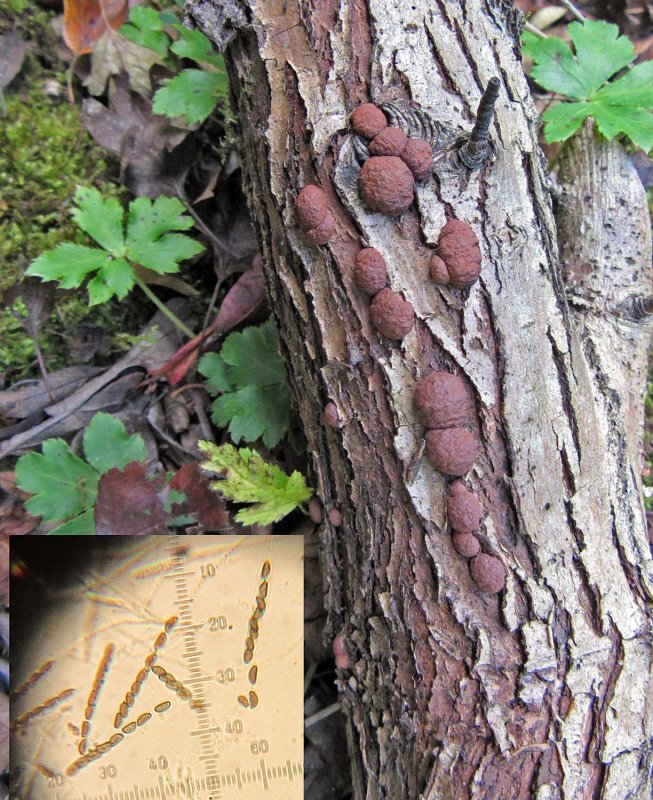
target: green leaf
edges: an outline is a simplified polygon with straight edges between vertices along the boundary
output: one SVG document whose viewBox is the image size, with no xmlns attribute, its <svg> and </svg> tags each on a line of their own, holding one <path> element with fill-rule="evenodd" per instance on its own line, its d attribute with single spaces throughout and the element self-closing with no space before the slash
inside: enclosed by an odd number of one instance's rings
<svg viewBox="0 0 653 800">
<path fill-rule="evenodd" d="M 187 230 L 193 226 L 193 220 L 182 213 L 185 207 L 177 198 L 159 197 L 153 202 L 148 198 L 138 198 L 130 204 L 128 215 L 127 242 L 127 254 L 131 260 L 160 274 L 179 271 L 179 261 L 190 258 L 204 249 L 202 245 L 189 237 L 179 234 L 165 234 L 170 230 Z"/>
<path fill-rule="evenodd" d="M 152 106 L 154 113 L 170 117 L 182 117 L 187 124 L 193 124 L 201 122 L 209 116 L 215 107 L 218 95 L 225 93 L 226 76 L 220 73 L 214 73 L 196 69 L 186 69 L 170 80 L 155 93 Z"/>
<path fill-rule="evenodd" d="M 290 399 L 284 363 L 278 352 L 278 336 L 272 319 L 262 325 L 249 327 L 239 333 L 234 333 L 227 337 L 219 355 L 209 354 L 200 361 L 200 371 L 209 378 L 208 389 L 223 393 L 212 405 L 212 419 L 219 427 L 227 427 L 233 440 L 251 442 L 261 438 L 268 449 L 274 447 L 288 431 L 290 422 Z"/>
<path fill-rule="evenodd" d="M 600 133 L 610 140 L 623 132 L 636 144 L 648 151 L 653 145 L 653 63 L 649 62 L 633 67 L 628 73 L 609 84 L 605 82 L 634 60 L 633 44 L 625 36 L 620 36 L 617 26 L 605 22 L 588 20 L 583 23 L 571 23 L 568 28 L 575 50 L 575 54 L 558 38 L 541 39 L 526 32 L 523 37 L 524 53 L 535 60 L 532 76 L 547 90 L 565 95 L 580 102 L 563 103 L 550 108 L 541 116 L 546 123 L 544 134 L 548 142 L 565 140 L 578 130 L 586 117 L 593 117 Z"/>
<path fill-rule="evenodd" d="M 116 198 L 103 198 L 100 192 L 92 187 L 78 187 L 75 197 L 75 202 L 77 206 L 72 213 L 73 218 L 79 227 L 92 237 L 102 247 L 115 255 L 119 256 L 124 254 L 124 240 L 123 223 L 124 211 Z"/>
<path fill-rule="evenodd" d="M 200 441 L 198 447 L 210 460 L 201 464 L 202 469 L 218 474 L 224 479 L 212 484 L 211 488 L 227 498 L 239 503 L 253 503 L 253 505 L 238 512 L 236 519 L 244 524 L 269 524 L 283 518 L 301 503 L 312 497 L 312 491 L 306 484 L 304 477 L 298 471 L 288 475 L 275 466 L 265 462 L 258 453 L 246 448 L 238 449 L 228 444 L 218 446 L 210 442 Z"/>
<path fill-rule="evenodd" d="M 120 33 L 131 41 L 153 50 L 163 57 L 167 56 L 170 43 L 168 36 L 162 31 L 165 21 L 162 17 L 161 13 L 149 6 L 137 5 L 131 8 L 129 15 L 130 24 L 123 25 L 120 29 Z"/>
<path fill-rule="evenodd" d="M 283 438 L 289 427 L 290 398 L 287 386 L 265 387 L 251 385 L 223 395 L 214 402 L 212 409 L 212 420 L 220 427 L 228 427 L 232 440 L 237 443 L 241 441 L 252 442 L 260 438 L 269 450 Z"/>
<path fill-rule="evenodd" d="M 177 55 L 183 58 L 189 58 L 199 63 L 201 62 L 210 64 L 220 69 L 225 73 L 224 62 L 222 56 L 214 51 L 212 43 L 202 32 L 197 29 L 189 30 L 181 23 L 177 23 L 178 24 L 172 26 L 180 33 L 179 37 L 171 46 L 171 50 Z"/>
<path fill-rule="evenodd" d="M 92 306 L 105 302 L 114 295 L 121 299 L 125 297 L 134 285 L 134 271 L 130 264 L 124 259 L 120 258 L 109 262 L 99 269 L 97 275 L 88 283 L 89 305 Z"/>
<path fill-rule="evenodd" d="M 94 416 L 85 430 L 83 437 L 84 452 L 88 461 L 97 471 L 101 475 L 115 467 L 122 470 L 127 464 L 135 461 L 142 462 L 147 461 L 148 455 L 143 438 L 137 434 L 128 436 L 123 424 L 118 418 L 103 412 L 98 412 Z"/>
<path fill-rule="evenodd" d="M 94 516 L 94 508 L 91 508 L 80 515 L 50 531 L 48 535 L 95 535 L 96 531 Z"/>
<path fill-rule="evenodd" d="M 545 122 L 544 135 L 547 142 L 564 141 L 567 139 L 579 129 L 588 114 L 589 103 L 561 103 L 547 109 L 542 116 L 543 121 Z"/>
<path fill-rule="evenodd" d="M 231 367 L 230 378 L 237 386 L 255 385 L 270 386 L 277 384 L 285 384 L 286 380 L 285 364 L 278 354 L 278 334 L 272 318 L 257 327 L 252 326 L 239 333 L 231 334 L 225 341 L 220 353 L 221 358 Z"/>
<path fill-rule="evenodd" d="M 71 243 L 61 243 L 54 249 L 46 252 L 33 261 L 26 271 L 27 275 L 40 277 L 46 281 L 58 280 L 62 288 L 75 288 L 81 285 L 88 274 L 98 269 L 111 260 L 111 256 L 104 250 L 97 249 Z"/>
<path fill-rule="evenodd" d="M 49 439 L 43 443 L 42 454 L 28 453 L 19 459 L 16 466 L 16 481 L 19 488 L 35 495 L 25 502 L 26 509 L 33 515 L 42 517 L 46 521 L 62 520 L 78 515 L 94 505 L 97 494 L 98 473 L 90 466 L 72 453 L 66 442 L 60 439 Z"/>
<path fill-rule="evenodd" d="M 228 367 L 224 360 L 216 353 L 207 353 L 198 361 L 198 370 L 203 376 L 207 378 L 207 385 L 212 392 L 225 392 L 233 390 L 233 386 L 228 376 Z"/>
<path fill-rule="evenodd" d="M 568 32 L 574 44 L 578 66 L 584 83 L 588 88 L 587 96 L 597 90 L 610 78 L 630 63 L 635 57 L 633 43 L 626 37 L 619 34 L 618 26 L 602 21 L 587 20 L 583 23 L 575 22 L 568 25 Z"/>
</svg>

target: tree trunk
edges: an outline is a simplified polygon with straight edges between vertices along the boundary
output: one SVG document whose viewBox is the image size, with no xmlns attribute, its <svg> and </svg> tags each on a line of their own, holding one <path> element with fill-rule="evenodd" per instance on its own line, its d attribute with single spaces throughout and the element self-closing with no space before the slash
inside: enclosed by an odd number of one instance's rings
<svg viewBox="0 0 653 800">
<path fill-rule="evenodd" d="M 517 49 L 518 20 L 510 2 L 473 0 L 447 3 L 333 0 L 192 0 L 191 15 L 225 52 L 242 139 L 246 184 L 264 255 L 266 279 L 310 453 L 314 484 L 327 510 L 340 509 L 342 527 L 326 523 L 321 536 L 331 636 L 341 630 L 352 667 L 340 673 L 341 696 L 348 719 L 355 798 L 624 800 L 650 797 L 653 729 L 651 609 L 653 574 L 640 485 L 643 409 L 649 328 L 641 295 L 650 293 L 651 240 L 644 193 L 619 147 L 598 142 L 589 131 L 566 151 L 559 173 L 566 182 L 559 208 L 563 275 L 546 175 L 536 138 L 537 121 Z M 487 511 L 478 534 L 483 550 L 501 559 L 507 571 L 506 587 L 499 595 L 480 592 L 453 546 L 445 514 L 448 480 L 422 457 L 424 431 L 412 406 L 416 382 L 433 368 L 461 375 L 475 402 L 473 429 L 482 451 L 465 480 Z M 369 212 L 360 200 L 349 116 L 358 103 L 371 101 L 427 111 L 440 134 L 434 177 L 419 186 L 412 209 L 396 218 Z M 354 255 L 368 245 L 385 255 L 391 286 L 414 305 L 417 325 L 399 344 L 379 336 L 371 325 L 369 300 L 352 281 Z M 443 290 L 429 280 L 428 261 L 446 218 L 470 222 L 479 237 L 483 258 L 481 280 L 468 292 Z M 495 153 L 479 172 L 454 165 L 452 140 L 471 128 L 481 92 L 493 75 L 502 82 L 491 134 Z M 325 247 L 311 247 L 297 225 L 293 204 L 301 187 L 311 182 L 324 189 L 338 230 Z M 319 424 L 325 402 L 336 403 L 341 428 Z"/>
</svg>

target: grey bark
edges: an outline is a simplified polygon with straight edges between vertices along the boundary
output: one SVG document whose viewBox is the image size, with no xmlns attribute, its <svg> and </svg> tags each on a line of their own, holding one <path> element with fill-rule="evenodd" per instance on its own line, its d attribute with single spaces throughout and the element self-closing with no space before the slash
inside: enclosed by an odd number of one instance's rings
<svg viewBox="0 0 653 800">
<path fill-rule="evenodd" d="M 516 19 L 510 3 L 363 0 L 194 2 L 189 6 L 198 25 L 225 49 L 241 136 L 247 187 L 260 238 L 271 305 L 278 320 L 292 385 L 307 439 L 315 486 L 326 507 L 342 511 L 343 527 L 324 526 L 321 539 L 331 633 L 342 631 L 353 668 L 340 674 L 341 697 L 348 717 L 355 798 L 626 800 L 650 797 L 653 730 L 651 608 L 653 573 L 640 486 L 644 386 L 650 325 L 633 296 L 650 295 L 651 238 L 644 193 L 620 147 L 599 142 L 590 132 L 568 148 L 559 168 L 564 188 L 559 210 L 560 250 L 537 135 L 537 118 L 518 56 Z M 359 200 L 348 116 L 360 101 L 393 102 L 424 110 L 450 132 L 469 131 L 482 89 L 495 74 L 502 81 L 492 139 L 496 156 L 479 173 L 461 173 L 440 162 L 433 179 L 418 189 L 415 208 L 396 219 L 368 212 Z M 462 375 L 475 399 L 475 429 L 483 451 L 466 480 L 488 511 L 479 534 L 484 550 L 500 558 L 509 572 L 505 591 L 496 597 L 479 592 L 451 541 L 445 518 L 446 479 L 419 456 L 423 432 L 411 399 L 419 377 L 434 367 Z M 380 338 L 370 324 L 369 303 L 352 280 L 353 257 L 361 245 L 379 248 L 389 265 L 391 286 L 414 304 L 418 325 L 399 345 Z M 443 224 L 450 216 L 469 222 L 478 234 L 483 255 L 482 277 L 467 297 L 437 287 L 428 280 L 428 259 Z M 293 207 L 300 187 L 317 182 L 327 194 L 338 232 L 326 247 L 309 247 L 296 225 Z M 318 421 L 326 400 L 335 402 L 344 427 L 325 429 Z"/>
</svg>

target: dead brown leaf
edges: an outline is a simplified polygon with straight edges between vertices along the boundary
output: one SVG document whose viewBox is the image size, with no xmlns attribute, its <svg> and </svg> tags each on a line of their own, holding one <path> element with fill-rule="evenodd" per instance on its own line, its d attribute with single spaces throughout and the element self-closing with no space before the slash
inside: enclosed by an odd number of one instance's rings
<svg viewBox="0 0 653 800">
<path fill-rule="evenodd" d="M 27 42 L 25 42 L 17 31 L 8 31 L 0 36 L 0 90 L 7 86 L 19 72 L 22 66 L 28 47 Z"/>
<path fill-rule="evenodd" d="M 127 21 L 129 7 L 127 0 L 64 0 L 64 16 L 63 37 L 66 44 L 76 56 L 91 52 L 107 29 L 117 29 Z"/>
<path fill-rule="evenodd" d="M 100 95 L 104 93 L 107 82 L 111 76 L 116 75 L 123 71 L 128 75 L 131 87 L 137 92 L 148 96 L 151 91 L 150 69 L 153 65 L 161 61 L 161 56 L 154 51 L 130 40 L 111 28 L 107 28 L 95 45 L 92 58 L 91 73 L 82 81 L 92 95 Z"/>
</svg>

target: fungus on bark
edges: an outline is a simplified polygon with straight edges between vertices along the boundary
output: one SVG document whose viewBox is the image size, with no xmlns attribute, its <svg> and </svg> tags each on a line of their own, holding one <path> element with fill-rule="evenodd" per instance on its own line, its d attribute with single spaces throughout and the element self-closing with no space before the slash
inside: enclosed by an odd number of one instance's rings
<svg viewBox="0 0 653 800">
<path fill-rule="evenodd" d="M 321 421 L 323 425 L 330 427 L 337 428 L 341 428 L 341 423 L 336 405 L 331 401 L 325 404 L 321 417 Z"/>
<path fill-rule="evenodd" d="M 399 340 L 404 338 L 414 325 L 415 316 L 412 304 L 404 299 L 397 293 L 388 288 L 384 288 L 377 293 L 371 304 L 371 316 L 374 327 L 380 334 L 390 339 Z"/>
<path fill-rule="evenodd" d="M 323 518 L 323 509 L 321 501 L 317 497 L 313 497 L 308 504 L 308 513 L 310 518 L 314 523 L 318 524 L 322 522 Z"/>
<path fill-rule="evenodd" d="M 363 292 L 371 296 L 375 295 L 387 285 L 387 268 L 385 260 L 380 252 L 374 248 L 364 248 L 358 252 L 355 258 L 355 262 L 354 275 L 356 282 Z"/>
<path fill-rule="evenodd" d="M 451 219 L 447 222 L 440 232 L 437 248 L 437 254 L 445 264 L 449 277 L 449 282 L 455 289 L 467 289 L 475 283 L 481 273 L 481 253 L 477 237 L 470 225 L 460 220 Z M 441 269 L 438 263 L 435 268 L 436 272 Z"/>
<path fill-rule="evenodd" d="M 453 544 L 457 552 L 464 558 L 472 558 L 478 554 L 480 550 L 480 542 L 474 534 L 470 533 L 455 533 L 453 537 Z"/>
<path fill-rule="evenodd" d="M 475 437 L 467 428 L 456 427 L 439 430 L 427 430 L 425 437 L 425 450 L 427 457 L 436 468 L 445 475 L 460 477 L 470 470 L 477 458 L 479 446 Z"/>
<path fill-rule="evenodd" d="M 451 484 L 447 507 L 447 513 L 450 524 L 455 531 L 461 533 L 470 533 L 478 527 L 483 517 L 484 508 L 473 493 L 469 491 L 462 481 L 457 480 Z"/>
<path fill-rule="evenodd" d="M 326 244 L 336 231 L 335 221 L 330 211 L 328 211 L 326 216 L 320 224 L 306 232 L 306 237 L 309 242 L 314 245 L 322 245 Z"/>
<path fill-rule="evenodd" d="M 444 371 L 435 371 L 422 378 L 417 386 L 414 397 L 415 407 L 421 422 L 427 428 L 439 429 L 461 427 L 469 421 L 470 415 L 470 399 L 464 383 L 460 377 Z"/>
<path fill-rule="evenodd" d="M 504 588 L 506 575 L 506 571 L 504 566 L 500 559 L 485 553 L 480 553 L 470 562 L 470 573 L 473 580 L 481 591 L 494 594 L 499 592 Z"/>
<path fill-rule="evenodd" d="M 353 113 L 351 117 L 351 123 L 355 132 L 366 138 L 372 138 L 379 134 L 388 124 L 386 117 L 378 107 L 372 103 L 365 103 L 358 107 Z"/>
<path fill-rule="evenodd" d="M 369 209 L 389 215 L 397 215 L 406 211 L 413 203 L 414 181 L 413 175 L 401 158 L 394 156 L 372 156 L 363 165 L 359 178 L 359 188 L 362 200 Z"/>
<path fill-rule="evenodd" d="M 328 517 L 329 521 L 333 527 L 340 527 L 342 523 L 342 517 L 340 511 L 336 508 L 332 508 L 328 513 Z"/>
<path fill-rule="evenodd" d="M 379 156 L 401 156 L 408 142 L 408 138 L 404 132 L 399 128 L 388 126 L 373 138 L 369 145 L 369 151 L 372 155 Z"/>
<path fill-rule="evenodd" d="M 409 139 L 401 153 L 401 157 L 405 164 L 408 166 L 416 181 L 424 181 L 429 177 L 433 169 L 433 156 L 431 144 L 425 140 L 421 139 Z"/>
<path fill-rule="evenodd" d="M 333 235 L 336 229 L 335 221 L 329 209 L 326 197 L 322 189 L 316 185 L 310 183 L 300 191 L 296 201 L 296 211 L 298 226 L 304 231 L 309 242 L 314 245 L 325 245 Z"/>
<path fill-rule="evenodd" d="M 445 262 L 438 255 L 433 255 L 430 260 L 429 270 L 431 279 L 438 285 L 446 285 L 450 283 L 450 276 Z"/>
</svg>

